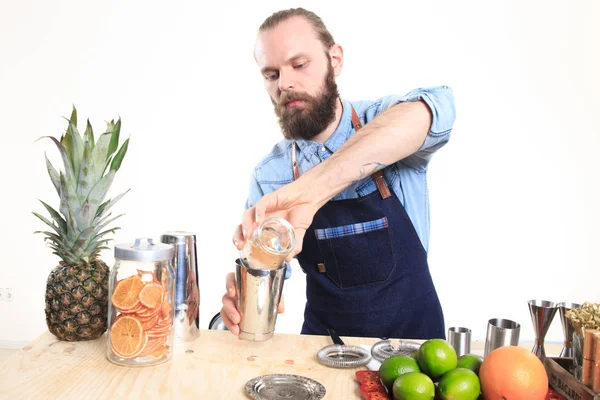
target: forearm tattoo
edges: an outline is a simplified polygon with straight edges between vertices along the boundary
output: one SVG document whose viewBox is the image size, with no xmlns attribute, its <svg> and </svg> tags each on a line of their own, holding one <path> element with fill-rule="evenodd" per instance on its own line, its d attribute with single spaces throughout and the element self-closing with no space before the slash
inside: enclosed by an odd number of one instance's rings
<svg viewBox="0 0 600 400">
<path fill-rule="evenodd" d="M 386 166 L 385 164 L 378 162 L 371 162 L 373 163 L 368 163 L 361 166 L 360 169 L 360 174 L 358 179 L 356 180 L 360 180 L 380 170 L 385 168 Z"/>
</svg>

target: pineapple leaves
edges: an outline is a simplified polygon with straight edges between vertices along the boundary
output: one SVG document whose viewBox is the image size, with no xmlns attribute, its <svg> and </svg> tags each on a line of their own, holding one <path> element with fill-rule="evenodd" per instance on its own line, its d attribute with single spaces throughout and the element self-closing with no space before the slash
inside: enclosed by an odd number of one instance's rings
<svg viewBox="0 0 600 400">
<path fill-rule="evenodd" d="M 92 149 L 89 141 L 86 141 L 82 160 L 81 169 L 79 172 L 79 176 L 77 184 L 77 196 L 80 201 L 83 201 L 87 196 L 96 178 L 94 161 L 92 157 Z"/>
<path fill-rule="evenodd" d="M 113 159 L 110 168 L 110 170 L 116 172 L 120 167 L 122 161 L 127 151 L 129 141 L 129 137 L 123 144 Z"/>
<path fill-rule="evenodd" d="M 32 213 L 50 227 L 56 231 L 59 235 L 62 234 L 59 227 L 53 223 L 43 216 L 35 212 Z"/>
<path fill-rule="evenodd" d="M 101 217 L 105 212 L 109 210 L 112 206 L 126 194 L 129 192 L 129 188 L 127 191 L 119 195 L 114 198 L 107 201 L 101 204 L 98 208 L 94 217 L 94 219 Z"/>
<path fill-rule="evenodd" d="M 78 178 L 80 171 L 84 151 L 84 147 L 82 139 L 79 133 L 75 124 L 71 121 L 69 121 L 69 125 L 66 132 L 65 137 L 70 137 L 72 144 L 71 152 L 70 156 L 72 161 L 73 169 L 76 174 L 76 178 Z"/>
<path fill-rule="evenodd" d="M 111 132 L 107 132 L 102 134 L 96 143 L 94 148 L 92 152 L 92 157 L 94 165 L 98 168 L 105 167 L 107 158 L 108 149 L 110 142 L 112 134 Z M 96 171 L 97 179 L 104 174 L 105 169 Z"/>
<path fill-rule="evenodd" d="M 67 230 L 67 224 L 63 217 L 55 210 L 50 206 L 43 201 L 39 200 L 44 206 L 58 226 L 61 230 L 63 234 L 66 234 Z"/>
<path fill-rule="evenodd" d="M 60 197 L 60 181 L 58 173 L 51 163 L 50 162 L 46 154 L 45 153 L 46 164 L 49 175 L 54 186 L 56 190 Z"/>
<path fill-rule="evenodd" d="M 121 120 L 119 117 L 119 119 L 115 125 L 114 125 L 110 142 L 106 156 L 107 159 L 109 157 L 117 150 L 118 146 L 119 139 L 121 124 Z M 111 124 L 112 126 L 112 122 L 111 120 Z"/>
<path fill-rule="evenodd" d="M 121 124 L 120 117 L 115 123 L 114 119 L 107 123 L 107 129 L 95 140 L 92 126 L 89 119 L 86 120 L 86 130 L 80 134 L 77 127 L 77 111 L 74 105 L 66 129 L 60 137 L 43 136 L 39 139 L 50 138 L 59 150 L 64 168 L 55 168 L 45 153 L 47 172 L 59 196 L 60 202 L 57 209 L 40 200 L 51 219 L 35 212 L 33 214 L 51 228 L 51 231 L 38 231 L 34 233 L 43 233 L 48 246 L 66 263 L 87 262 L 96 258 L 110 240 L 102 238 L 107 234 L 116 232 L 119 228 L 111 228 L 106 226 L 124 214 L 114 217 L 107 211 L 129 191 L 122 193 L 111 199 L 105 199 L 116 174 L 128 150 L 129 138 L 119 147 Z"/>
<path fill-rule="evenodd" d="M 71 115 L 70 120 L 73 124 L 77 125 L 77 111 L 74 105 L 73 108 Z"/>
<path fill-rule="evenodd" d="M 94 139 L 93 130 L 89 120 L 88 118 L 86 129 L 84 133 L 84 141 L 86 144 L 86 146 L 89 142 L 90 149 L 93 149 L 95 144 Z"/>
<path fill-rule="evenodd" d="M 64 166 L 66 178 L 69 182 L 73 180 L 74 173 L 72 165 L 70 160 L 69 155 L 65 146 L 55 138 L 50 136 L 45 136 L 41 138 L 48 138 L 52 140 L 58 148 L 62 158 Z"/>
</svg>

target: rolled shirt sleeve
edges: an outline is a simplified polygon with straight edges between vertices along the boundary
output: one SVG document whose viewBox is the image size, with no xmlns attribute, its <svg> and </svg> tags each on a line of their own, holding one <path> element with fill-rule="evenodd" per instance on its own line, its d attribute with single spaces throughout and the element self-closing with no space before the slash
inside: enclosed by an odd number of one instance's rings
<svg viewBox="0 0 600 400">
<path fill-rule="evenodd" d="M 420 169 L 425 169 L 432 155 L 449 141 L 451 132 L 456 118 L 456 112 L 454 96 L 451 88 L 447 86 L 436 86 L 428 88 L 417 88 L 402 96 L 397 95 L 387 96 L 382 99 L 380 111 L 384 111 L 390 107 L 401 102 L 422 100 L 427 104 L 432 114 L 432 121 L 430 129 L 422 146 L 414 153 L 400 161 L 410 167 Z"/>
</svg>

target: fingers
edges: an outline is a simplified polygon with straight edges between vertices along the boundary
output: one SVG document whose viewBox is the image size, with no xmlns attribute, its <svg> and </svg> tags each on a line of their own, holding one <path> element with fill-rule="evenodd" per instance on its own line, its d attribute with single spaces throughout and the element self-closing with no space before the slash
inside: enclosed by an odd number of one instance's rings
<svg viewBox="0 0 600 400">
<path fill-rule="evenodd" d="M 284 313 L 285 309 L 285 304 L 283 294 L 282 295 L 280 301 L 278 305 L 278 309 L 277 312 L 281 314 L 282 313 Z"/>
<path fill-rule="evenodd" d="M 229 273 L 226 278 L 226 294 L 223 296 L 222 301 L 223 306 L 220 313 L 224 323 L 230 332 L 235 335 L 239 335 L 239 327 L 238 325 L 241 320 L 241 317 L 237 309 L 235 300 L 236 296 L 235 273 Z"/>
<path fill-rule="evenodd" d="M 295 239 L 296 243 L 295 245 L 295 249 L 286 256 L 285 261 L 290 262 L 291 262 L 294 257 L 302 251 L 303 238 L 304 238 L 307 229 L 295 227 Z"/>
<path fill-rule="evenodd" d="M 251 207 L 243 213 L 242 219 L 241 230 L 243 240 L 247 240 L 253 232 L 256 225 L 255 218 L 255 207 Z"/>
<path fill-rule="evenodd" d="M 284 207 L 278 207 L 278 198 L 277 194 L 273 193 L 268 193 L 261 198 L 257 203 L 254 208 L 254 220 L 258 226 L 265 218 L 265 215 L 270 211 L 279 211 L 279 209 Z"/>
<path fill-rule="evenodd" d="M 233 299 L 237 296 L 236 285 L 235 273 L 231 272 L 226 277 L 226 287 L 227 293 L 226 295 L 232 299 Z"/>
<path fill-rule="evenodd" d="M 222 319 L 225 325 L 230 332 L 235 335 L 239 335 L 239 325 L 240 319 L 234 304 L 232 300 L 228 298 L 223 298 L 223 306 L 220 313 Z"/>
<path fill-rule="evenodd" d="M 232 239 L 233 244 L 235 245 L 238 250 L 240 250 L 243 248 L 245 241 L 242 232 L 242 225 L 238 225 L 235 230 Z"/>
</svg>

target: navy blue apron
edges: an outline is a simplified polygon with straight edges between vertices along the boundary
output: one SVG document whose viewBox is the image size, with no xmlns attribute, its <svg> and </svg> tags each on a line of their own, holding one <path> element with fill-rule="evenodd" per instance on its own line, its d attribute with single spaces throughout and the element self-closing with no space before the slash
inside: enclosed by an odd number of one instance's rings
<svg viewBox="0 0 600 400">
<path fill-rule="evenodd" d="M 378 171 L 369 178 L 375 181 L 377 188 L 370 194 L 354 199 L 330 201 L 318 210 L 304 238 L 302 251 L 296 256 L 306 276 L 306 304 L 302 334 L 327 335 L 327 328 L 333 328 L 341 336 L 376 337 L 418 339 L 445 338 L 445 331 L 443 313 L 428 267 L 426 252 L 411 221 L 402 205 L 394 193 L 390 192 L 383 178 L 383 171 Z M 293 169 L 295 180 L 300 174 L 296 158 L 296 145 L 294 141 L 292 148 Z M 353 127 L 357 130 L 362 126 L 354 108 L 352 114 Z"/>
</svg>

